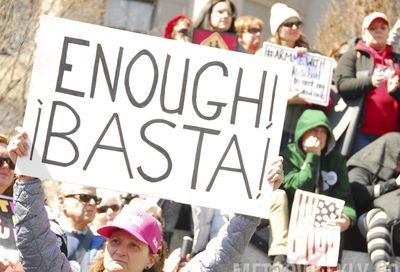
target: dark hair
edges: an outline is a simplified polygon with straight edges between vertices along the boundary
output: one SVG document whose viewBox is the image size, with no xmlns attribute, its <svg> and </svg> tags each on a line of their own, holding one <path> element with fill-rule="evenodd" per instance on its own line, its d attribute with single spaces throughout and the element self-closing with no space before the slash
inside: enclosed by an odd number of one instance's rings
<svg viewBox="0 0 400 272">
<path fill-rule="evenodd" d="M 0 193 L 1 194 L 6 196 L 13 197 L 13 188 L 15 181 L 15 175 L 14 178 L 12 182 L 8 188 L 2 193 Z M 9 138 L 7 136 L 0 134 L 0 144 L 3 144 L 8 145 L 9 143 Z"/>
<path fill-rule="evenodd" d="M 234 24 L 236 17 L 236 8 L 234 4 L 231 0 L 209 0 L 205 6 L 204 6 L 196 20 L 195 20 L 193 24 L 193 28 L 200 28 L 208 30 L 213 31 L 213 29 L 210 24 L 210 18 L 212 10 L 215 5 L 220 2 L 225 2 L 229 4 L 231 8 L 232 12 L 232 22 L 230 27 L 227 32 L 232 33 L 236 33 L 235 29 Z"/>
</svg>

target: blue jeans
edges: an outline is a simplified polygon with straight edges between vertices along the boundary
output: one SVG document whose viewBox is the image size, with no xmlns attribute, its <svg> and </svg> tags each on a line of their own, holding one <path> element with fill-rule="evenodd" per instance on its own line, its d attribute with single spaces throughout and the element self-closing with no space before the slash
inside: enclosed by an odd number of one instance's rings
<svg viewBox="0 0 400 272">
<path fill-rule="evenodd" d="M 357 132 L 355 136 L 354 143 L 351 155 L 355 154 L 357 152 L 367 145 L 372 142 L 380 136 L 369 134 L 368 134 Z"/>
</svg>

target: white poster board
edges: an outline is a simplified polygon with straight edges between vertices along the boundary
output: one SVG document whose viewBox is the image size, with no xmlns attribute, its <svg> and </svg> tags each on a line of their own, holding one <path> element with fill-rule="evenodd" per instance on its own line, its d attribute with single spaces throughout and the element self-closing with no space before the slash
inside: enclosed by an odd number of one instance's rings
<svg viewBox="0 0 400 272">
<path fill-rule="evenodd" d="M 301 91 L 300 97 L 305 98 L 308 102 L 324 106 L 328 106 L 331 85 L 333 66 L 333 59 L 319 54 L 311 53 L 306 53 L 302 56 L 298 56 L 295 50 L 291 48 L 274 44 L 268 42 L 264 42 L 263 47 L 263 55 L 269 60 L 277 60 L 291 64 L 290 87 L 290 92 L 297 92 Z"/>
<path fill-rule="evenodd" d="M 57 18 L 43 16 L 41 20 L 30 89 L 23 127 L 30 136 L 31 156 L 17 162 L 17 170 L 27 175 L 89 185 L 121 191 L 150 195 L 186 203 L 218 208 L 266 218 L 268 212 L 270 188 L 266 182 L 266 166 L 278 156 L 288 88 L 287 77 L 287 64 L 268 62 L 262 57 L 170 40 Z M 265 191 L 267 202 L 259 199 L 261 190 Z"/>
<path fill-rule="evenodd" d="M 300 190 L 296 190 L 291 213 L 289 226 L 288 239 L 287 259 L 288 263 L 295 264 L 311 265 L 335 267 L 338 261 L 340 241 L 340 227 L 332 224 L 335 219 L 339 219 L 343 210 L 344 205 L 344 201 L 342 200 L 322 195 Z"/>
</svg>

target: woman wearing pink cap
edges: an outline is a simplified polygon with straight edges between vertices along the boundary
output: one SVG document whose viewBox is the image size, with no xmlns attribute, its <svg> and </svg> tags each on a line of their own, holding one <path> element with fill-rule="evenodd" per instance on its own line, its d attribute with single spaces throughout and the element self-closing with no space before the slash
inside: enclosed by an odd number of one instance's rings
<svg viewBox="0 0 400 272">
<path fill-rule="evenodd" d="M 41 272 L 52 271 L 71 272 L 72 270 L 66 257 L 60 250 L 57 244 L 55 234 L 50 231 L 49 223 L 44 206 L 44 192 L 39 179 L 24 176 L 20 176 L 15 184 L 14 191 L 17 244 L 25 271 L 30 272 Z M 130 210 L 120 213 L 114 220 L 112 224 L 98 229 L 98 233 L 107 238 L 104 254 L 93 265 L 88 271 L 92 272 L 141 272 L 150 270 L 159 260 L 158 252 L 161 241 L 161 225 L 155 218 L 144 212 L 136 210 Z M 214 243 L 190 261 L 181 271 L 232 271 L 234 262 L 240 257 L 256 228 L 260 222 L 260 218 L 241 215 L 236 215 L 231 220 L 220 232 Z M 28 156 L 29 147 L 26 142 L 28 134 L 18 127 L 17 135 L 13 137 L 7 149 L 11 159 L 15 163 L 18 156 Z M 279 187 L 283 180 L 282 158 L 280 157 L 272 163 L 267 175 L 267 179 L 274 188 Z"/>
<path fill-rule="evenodd" d="M 389 21 L 385 14 L 380 12 L 373 12 L 364 18 L 362 25 L 362 39 L 356 44 L 355 48 L 350 50 L 341 57 L 336 70 L 336 84 L 341 95 L 353 108 L 354 115 L 345 135 L 344 142 L 348 148 L 341 151 L 348 156 L 359 152 L 366 152 L 368 145 L 382 135 L 400 130 L 400 86 L 399 81 L 400 71 L 399 67 L 400 61 L 400 55 L 392 52 L 392 46 L 387 44 L 389 33 Z M 388 271 L 391 252 L 390 232 L 386 227 L 387 215 L 383 210 L 373 209 L 361 215 L 358 220 L 358 226 L 362 233 L 366 235 L 368 252 L 374 267 L 374 271 Z M 377 182 L 375 188 L 369 189 L 372 196 L 377 197 L 384 193 L 384 186 Z M 354 170 L 349 173 L 349 178 L 356 182 L 362 181 L 363 175 Z M 353 194 L 358 196 L 356 203 L 361 201 L 364 188 L 358 187 L 359 192 L 353 188 Z M 379 169 L 384 168 L 384 156 L 390 156 L 383 152 L 379 164 Z M 362 161 L 367 159 L 368 163 L 372 163 L 371 157 L 362 156 Z M 354 163 L 354 159 L 348 160 L 348 166 Z M 374 174 L 374 180 L 379 177 Z M 355 156 L 360 160 L 360 156 Z"/>
<path fill-rule="evenodd" d="M 355 153 L 380 136 L 386 133 L 400 130 L 399 122 L 400 90 L 399 80 L 400 72 L 399 66 L 400 62 L 400 55 L 393 52 L 392 46 L 387 44 L 390 29 L 389 26 L 389 21 L 385 14 L 380 12 L 373 12 L 364 18 L 361 29 L 362 31 L 362 39 L 358 41 L 354 49 L 350 50 L 341 57 L 335 72 L 335 79 L 338 90 L 340 94 L 349 104 L 354 106 L 355 112 L 344 139 L 347 148 L 341 151 L 342 153 L 349 156 Z"/>
</svg>

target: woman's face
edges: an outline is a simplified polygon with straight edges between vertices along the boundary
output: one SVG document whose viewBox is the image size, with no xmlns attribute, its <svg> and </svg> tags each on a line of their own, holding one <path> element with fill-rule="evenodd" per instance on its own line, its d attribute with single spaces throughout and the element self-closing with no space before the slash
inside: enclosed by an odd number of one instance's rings
<svg viewBox="0 0 400 272">
<path fill-rule="evenodd" d="M 261 44 L 261 40 L 262 32 L 261 26 L 257 25 L 249 27 L 246 31 L 243 32 L 241 40 L 242 45 L 247 49 L 251 48 L 255 48 L 257 49 L 259 48 Z"/>
<path fill-rule="evenodd" d="M 293 44 L 300 38 L 301 34 L 302 22 L 296 17 L 292 17 L 288 19 L 283 23 L 282 23 L 278 30 L 278 34 L 281 40 L 282 40 L 289 44 Z"/>
<path fill-rule="evenodd" d="M 386 46 L 387 40 L 389 36 L 389 27 L 386 21 L 380 18 L 377 18 L 379 19 L 375 19 L 370 25 L 369 28 L 364 30 L 363 33 L 363 39 L 365 43 L 368 47 L 374 48 L 376 50 L 381 50 L 385 48 Z"/>
<path fill-rule="evenodd" d="M 97 222 L 97 227 L 99 227 L 111 224 L 116 216 L 120 213 L 121 209 L 121 206 L 116 196 L 105 196 L 107 197 L 102 197 L 102 200 L 97 209 L 95 220 L 96 224 Z"/>
<path fill-rule="evenodd" d="M 214 31 L 225 32 L 229 30 L 232 24 L 232 11 L 231 7 L 229 3 L 225 1 L 221 1 L 214 5 L 211 12 L 210 19 L 210 24 Z"/>
<path fill-rule="evenodd" d="M 153 266 L 157 259 L 157 255 L 151 253 L 150 248 L 145 244 L 137 240 L 131 236 L 127 232 L 120 230 L 115 230 L 112 234 L 108 239 L 106 244 L 106 248 L 104 256 L 104 263 L 105 271 L 110 272 L 143 272 L 144 268 L 149 268 Z"/>
<path fill-rule="evenodd" d="M 1 162 L 0 167 L 0 194 L 3 194 L 6 190 L 12 183 L 14 178 L 14 169 L 11 169 L 11 167 L 7 162 L 2 160 L 1 159 L 8 159 L 9 157 L 7 150 L 7 145 L 4 143 L 0 143 L 0 161 Z"/>
<path fill-rule="evenodd" d="M 190 40 L 191 28 L 191 22 L 186 19 L 182 19 L 180 20 L 179 20 L 175 26 L 174 25 L 173 31 L 171 34 L 171 38 L 175 40 L 188 41 Z"/>
</svg>

